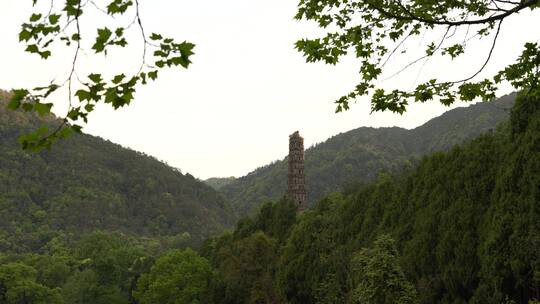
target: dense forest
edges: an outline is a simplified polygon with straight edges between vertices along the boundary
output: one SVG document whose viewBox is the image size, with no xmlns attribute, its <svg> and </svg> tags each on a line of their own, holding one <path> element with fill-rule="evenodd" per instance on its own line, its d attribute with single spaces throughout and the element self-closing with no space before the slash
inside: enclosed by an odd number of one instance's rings
<svg viewBox="0 0 540 304">
<path fill-rule="evenodd" d="M 52 117 L 38 118 L 37 115 L 6 110 L 6 100 L 0 100 L 0 195 L 0 252 L 16 252 L 39 251 L 58 239 L 76 237 L 97 230 L 122 232 L 128 235 L 161 239 L 165 245 L 169 243 L 188 245 L 200 244 L 206 237 L 219 233 L 234 224 L 235 218 L 232 212 L 220 194 L 189 174 L 185 174 L 153 158 L 90 135 L 80 134 L 60 142 L 49 151 L 45 150 L 37 154 L 21 150 L 17 142 L 18 136 L 26 130 L 34 129 L 43 124 L 53 125 L 59 123 Z"/>
<path fill-rule="evenodd" d="M 236 180 L 236 178 L 234 177 L 227 177 L 223 178 L 211 178 L 204 180 L 205 183 L 210 186 L 216 190 L 219 190 L 225 186 L 228 185 Z"/>
<path fill-rule="evenodd" d="M 523 303 L 540 298 L 540 176 L 540 104 L 538 99 L 519 98 L 510 121 L 462 146 L 457 146 L 446 152 L 437 152 L 422 158 L 417 166 L 394 174 L 380 174 L 374 182 L 329 195 L 318 202 L 314 207 L 295 218 L 294 209 L 283 202 L 265 204 L 254 218 L 241 220 L 234 232 L 208 241 L 202 251 L 216 269 L 223 282 L 216 303 Z"/>
<path fill-rule="evenodd" d="M 471 139 L 495 127 L 499 123 L 506 120 L 515 98 L 514 93 L 488 103 L 480 103 L 468 107 L 451 110 L 419 127 L 412 130 L 397 128 L 374 128 L 362 127 L 333 137 L 322 143 L 307 149 L 305 155 L 306 179 L 309 204 L 313 204 L 329 193 L 351 186 L 373 181 L 380 171 L 394 172 L 415 163 L 420 156 L 437 151 L 447 150 L 455 145 Z M 279 199 L 286 192 L 286 179 L 282 178 L 287 175 L 287 158 L 256 170 L 243 177 L 239 178 L 220 188 L 220 190 L 240 215 L 252 214 L 264 201 Z"/>
<path fill-rule="evenodd" d="M 293 204 L 285 200 L 264 203 L 254 216 L 239 220 L 234 231 L 207 239 L 199 250 L 151 247 L 147 239 L 133 237 L 121 232 L 94 231 L 78 238 L 64 236 L 51 239 L 46 245 L 32 252 L 0 251 L 0 303 L 104 303 L 146 304 L 157 303 L 289 303 L 293 304 L 374 303 L 531 303 L 540 298 L 540 135 L 540 104 L 538 99 L 519 97 L 512 112 L 510 121 L 463 145 L 422 157 L 414 167 L 403 167 L 399 172 L 379 174 L 374 182 L 348 187 L 345 191 L 328 195 L 302 214 L 297 214 Z"/>
</svg>

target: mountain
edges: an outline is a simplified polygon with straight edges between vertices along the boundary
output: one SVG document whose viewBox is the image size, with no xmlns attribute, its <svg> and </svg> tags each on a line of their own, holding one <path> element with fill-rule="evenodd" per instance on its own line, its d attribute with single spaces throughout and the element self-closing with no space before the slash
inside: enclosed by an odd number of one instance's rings
<svg viewBox="0 0 540 304">
<path fill-rule="evenodd" d="M 200 252 L 210 260 L 223 280 L 222 292 L 217 296 L 219 304 L 246 303 L 255 295 L 265 303 L 311 304 L 320 303 L 469 303 L 473 304 L 496 303 L 532 304 L 540 301 L 540 98 L 532 94 L 518 97 L 509 121 L 494 130 L 447 151 L 435 152 L 422 157 L 415 166 L 392 174 L 381 174 L 373 182 L 349 187 L 347 191 L 329 194 L 302 213 L 297 213 L 291 202 L 283 201 L 265 203 L 254 216 L 240 221 L 235 231 L 207 241 Z"/>
<path fill-rule="evenodd" d="M 205 183 L 210 186 L 216 190 L 218 190 L 227 185 L 228 185 L 236 180 L 236 177 L 234 177 L 230 176 L 232 177 L 216 178 L 211 178 L 204 180 L 204 184 Z"/>
<path fill-rule="evenodd" d="M 177 237 L 191 244 L 197 244 L 209 236 L 221 232 L 234 223 L 235 218 L 231 209 L 220 194 L 202 182 L 145 154 L 128 149 L 100 138 L 84 134 L 76 135 L 59 142 L 51 150 L 34 153 L 22 151 L 17 142 L 18 135 L 44 124 L 54 124 L 59 122 L 53 117 L 40 118 L 27 113 L 15 112 L 6 109 L 7 93 L 2 92 L 0 98 L 0 195 L 0 251 L 37 251 L 53 239 L 63 235 L 79 235 L 96 230 L 117 231 L 140 237 Z"/>
<path fill-rule="evenodd" d="M 395 127 L 389 128 L 376 128 L 363 127 L 339 134 L 322 143 L 309 148 L 305 153 L 305 170 L 309 204 L 312 204 L 327 194 L 351 185 L 366 183 L 375 179 L 379 172 L 394 172 L 410 165 L 419 157 L 434 151 L 446 150 L 455 145 L 473 138 L 493 128 L 499 123 L 507 119 L 516 95 L 512 94 L 491 102 L 474 104 L 468 107 L 453 109 L 417 128 L 410 130 Z M 250 214 L 265 201 L 278 199 L 286 192 L 287 160 L 286 156 L 284 159 L 260 168 L 219 189 L 240 215 Z"/>
</svg>

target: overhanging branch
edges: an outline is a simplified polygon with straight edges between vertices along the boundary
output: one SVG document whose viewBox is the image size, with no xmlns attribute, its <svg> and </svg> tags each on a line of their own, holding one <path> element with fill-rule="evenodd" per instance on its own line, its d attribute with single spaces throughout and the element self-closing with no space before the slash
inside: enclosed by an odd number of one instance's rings
<svg viewBox="0 0 540 304">
<path fill-rule="evenodd" d="M 418 16 L 412 12 L 399 1 L 395 1 L 405 14 L 405 15 L 395 13 L 370 3 L 369 7 L 375 10 L 384 16 L 398 20 L 409 21 L 417 21 L 423 23 L 434 25 L 444 25 L 453 26 L 468 25 L 483 24 L 501 20 L 524 9 L 540 3 L 540 0 L 527 0 L 520 3 L 514 7 L 500 14 L 493 15 L 486 18 L 473 20 L 467 20 L 453 21 L 445 19 L 444 20 L 438 19 L 430 19 Z"/>
</svg>

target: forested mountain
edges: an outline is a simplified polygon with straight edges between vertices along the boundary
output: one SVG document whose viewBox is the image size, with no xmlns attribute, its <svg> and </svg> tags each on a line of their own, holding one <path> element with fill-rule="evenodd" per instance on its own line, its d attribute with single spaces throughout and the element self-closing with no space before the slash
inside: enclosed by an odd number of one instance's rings
<svg viewBox="0 0 540 304">
<path fill-rule="evenodd" d="M 457 146 L 446 152 L 436 152 L 421 159 L 416 166 L 394 174 L 380 174 L 374 182 L 350 188 L 347 192 L 331 194 L 318 202 L 310 209 L 297 216 L 290 202 L 265 203 L 254 217 L 240 221 L 235 231 L 207 241 L 201 252 L 218 271 L 223 283 L 216 291 L 218 295 L 213 303 L 279 303 L 302 304 L 329 303 L 496 303 L 533 304 L 540 299 L 540 99 L 533 97 L 519 97 L 511 116 L 511 121 L 461 146 Z"/>
<path fill-rule="evenodd" d="M 211 178 L 204 180 L 205 183 L 215 189 L 218 190 L 227 185 L 235 181 L 236 179 L 237 178 L 230 176 L 232 177 L 216 178 Z"/>
<path fill-rule="evenodd" d="M 345 187 L 373 181 L 380 172 L 392 172 L 411 165 L 420 156 L 431 152 L 448 149 L 457 144 L 473 138 L 493 128 L 499 123 L 508 118 L 508 114 L 516 95 L 507 95 L 495 101 L 477 104 L 463 108 L 453 109 L 415 129 L 409 130 L 395 127 L 391 128 L 373 128 L 363 127 L 337 135 L 320 144 L 307 149 L 305 155 L 305 166 L 308 200 L 311 205 L 330 192 L 337 191 Z M 260 168 L 224 186 L 220 190 L 239 214 L 244 215 L 252 212 L 265 201 L 278 199 L 286 192 L 287 158 Z"/>
<path fill-rule="evenodd" d="M 184 174 L 151 157 L 90 135 L 75 135 L 55 145 L 51 151 L 44 150 L 38 154 L 22 151 L 17 142 L 18 136 L 25 130 L 34 129 L 44 123 L 51 125 L 58 123 L 53 117 L 42 118 L 20 112 L 6 110 L 6 95 L 4 91 L 0 104 L 0 251 L 38 251 L 51 240 L 64 234 L 79 235 L 96 230 L 120 231 L 126 234 L 141 237 L 166 237 L 194 245 L 210 235 L 222 232 L 224 228 L 233 225 L 235 220 L 232 211 L 216 191 L 188 174 Z"/>
<path fill-rule="evenodd" d="M 155 160 L 88 136 L 75 137 L 57 147 L 66 150 L 62 158 L 53 157 L 55 150 L 37 155 L 26 154 L 2 141 L 2 184 L 1 205 L 0 292 L 0 303 L 75 304 L 200 303 L 204 304 L 273 303 L 307 304 L 408 303 L 534 304 L 540 297 L 540 153 L 540 103 L 536 97 L 517 98 L 510 121 L 471 141 L 445 152 L 436 152 L 417 160 L 415 165 L 390 174 L 379 174 L 374 181 L 348 187 L 346 191 L 326 196 L 305 212 L 298 214 L 293 203 L 285 200 L 264 203 L 254 217 L 241 219 L 234 230 L 206 240 L 199 251 L 156 248 L 154 242 L 160 238 L 141 238 L 140 234 L 159 235 L 169 233 L 171 228 L 157 225 L 157 233 L 132 225 L 119 216 L 113 220 L 124 221 L 125 227 L 111 226 L 110 213 L 119 212 L 134 222 L 145 218 L 138 214 L 133 216 L 120 199 L 95 204 L 107 212 L 92 209 L 94 188 L 87 192 L 77 189 L 76 178 L 96 184 L 110 192 L 114 184 L 130 194 L 128 187 L 154 189 L 143 183 L 118 184 L 118 180 L 132 181 L 124 166 L 139 166 L 128 162 L 111 160 L 110 155 L 137 159 L 144 164 L 132 174 L 144 174 L 170 191 L 168 178 L 153 173 Z M 0 112 L 0 121 L 27 125 L 26 116 Z M 72 234 L 91 229 L 91 218 L 105 230 L 118 230 L 126 232 L 94 231 L 73 239 Z M 166 204 L 155 201 L 150 205 L 158 210 L 171 210 L 177 201 L 165 200 Z M 81 176 L 91 164 L 95 163 L 99 177 Z M 62 173 L 66 178 L 49 175 L 43 177 L 49 181 L 38 180 L 39 174 L 52 170 Z M 200 196 L 209 195 L 209 187 L 193 182 Z M 69 171 L 51 166 L 56 158 L 69 166 Z M 173 179 L 193 179 L 172 170 Z M 75 152 L 77 146 L 92 158 L 84 158 Z M 1 124 L 1 134 L 13 134 L 5 124 Z M 65 193 L 78 199 L 55 200 Z M 106 153 L 98 153 L 100 145 L 110 146 Z M 122 192 L 118 191 L 109 196 L 122 198 Z M 42 203 L 40 198 L 56 194 Z M 132 195 L 148 195 L 143 190 Z M 25 170 L 24 164 L 32 165 L 31 170 Z M 69 191 L 55 192 L 54 187 Z M 13 165 L 4 170 L 4 163 Z M 178 192 L 169 192 L 173 199 Z"/>
</svg>

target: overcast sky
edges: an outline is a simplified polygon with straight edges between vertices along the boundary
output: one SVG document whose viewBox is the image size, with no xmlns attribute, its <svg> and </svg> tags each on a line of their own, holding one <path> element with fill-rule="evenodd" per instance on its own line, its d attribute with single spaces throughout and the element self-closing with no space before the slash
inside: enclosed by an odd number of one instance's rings
<svg viewBox="0 0 540 304">
<path fill-rule="evenodd" d="M 352 57 L 335 66 L 306 63 L 301 54 L 294 50 L 293 43 L 300 38 L 315 37 L 320 33 L 315 25 L 293 20 L 298 0 L 141 0 L 143 21 L 147 32 L 159 32 L 179 40 L 187 40 L 196 43 L 194 63 L 188 70 L 175 69 L 162 72 L 158 81 L 138 90 L 135 103 L 116 112 L 105 106 L 100 106 L 91 116 L 86 132 L 151 155 L 201 179 L 217 176 L 242 176 L 256 168 L 287 155 L 289 133 L 299 130 L 305 139 L 306 147 L 321 142 L 332 136 L 361 126 L 384 127 L 396 126 L 413 128 L 450 109 L 435 103 L 412 105 L 404 116 L 388 113 L 369 114 L 369 100 L 361 99 L 345 114 L 335 114 L 334 100 L 351 89 L 359 81 L 358 64 Z M 53 58 L 46 62 L 23 52 L 24 46 L 16 39 L 22 23 L 30 16 L 32 0 L 0 0 L 0 34 L 2 38 L 0 62 L 0 88 L 7 89 L 44 85 L 53 79 L 65 78 L 70 65 L 73 50 L 56 49 Z M 435 76 L 442 80 L 456 80 L 468 75 L 480 66 L 489 48 L 490 39 L 469 45 L 469 56 L 455 62 L 436 60 L 421 64 L 381 84 L 387 87 L 409 88 L 421 81 Z M 515 60 L 525 41 L 538 41 L 540 37 L 539 15 L 526 12 L 505 21 L 493 58 L 484 75 L 490 74 Z M 121 71 L 137 72 L 141 48 L 134 47 L 128 51 L 110 53 L 108 57 L 97 56 L 87 47 L 78 66 L 81 75 L 94 71 L 103 71 L 112 75 Z M 406 46 L 410 57 L 399 57 L 389 64 L 390 74 L 412 58 L 421 41 Z M 83 20 L 83 31 L 108 22 L 97 12 Z M 53 96 L 57 115 L 65 115 L 65 94 Z M 137 45 L 137 32 L 132 32 L 132 41 Z M 505 88 L 501 93 L 508 93 L 511 89 Z M 105 5 L 104 0 L 94 1 Z M 423 41 L 433 39 L 428 36 Z"/>
</svg>

